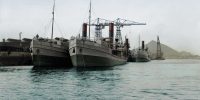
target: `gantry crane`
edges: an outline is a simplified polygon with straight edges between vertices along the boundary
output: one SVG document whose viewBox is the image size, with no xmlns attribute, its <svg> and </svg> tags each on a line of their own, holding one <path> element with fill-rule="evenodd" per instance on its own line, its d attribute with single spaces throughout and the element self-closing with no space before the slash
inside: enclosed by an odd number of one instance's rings
<svg viewBox="0 0 200 100">
<path fill-rule="evenodd" d="M 141 23 L 133 21 L 123 19 L 119 18 L 114 21 L 114 25 L 116 26 L 116 32 L 115 41 L 118 46 L 122 45 L 123 43 L 121 33 L 121 29 L 119 28 L 123 28 L 123 26 L 139 25 L 146 25 L 146 23 Z"/>
<path fill-rule="evenodd" d="M 146 25 L 146 23 L 141 23 L 133 21 L 123 19 L 119 18 L 114 21 L 110 21 L 105 19 L 100 18 L 96 18 L 98 19 L 94 20 L 94 22 L 89 25 L 91 26 L 95 26 L 95 37 L 98 38 L 102 38 L 102 29 L 106 28 L 105 27 L 105 26 L 109 26 L 110 23 L 114 23 L 114 26 L 116 26 L 116 32 L 115 41 L 118 46 L 122 45 L 123 43 L 121 33 L 121 28 L 123 28 L 123 26 L 139 25 Z"/>
<path fill-rule="evenodd" d="M 104 19 L 100 18 L 96 18 L 98 19 L 94 20 L 94 22 L 89 25 L 91 26 L 95 26 L 95 37 L 99 39 L 100 38 L 102 38 L 102 29 L 106 28 L 105 27 L 105 26 L 109 26 L 109 24 L 111 21 Z"/>
</svg>

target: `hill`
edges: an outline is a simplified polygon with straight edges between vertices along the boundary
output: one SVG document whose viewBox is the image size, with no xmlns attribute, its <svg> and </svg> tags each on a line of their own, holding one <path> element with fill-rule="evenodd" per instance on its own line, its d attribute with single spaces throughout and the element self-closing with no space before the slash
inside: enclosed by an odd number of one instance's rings
<svg viewBox="0 0 200 100">
<path fill-rule="evenodd" d="M 191 54 L 191 53 L 184 51 L 182 51 L 180 52 L 166 45 L 161 43 L 161 49 L 164 55 L 164 57 L 170 59 L 168 58 L 179 59 L 195 59 L 200 58 L 200 56 Z M 152 40 L 153 41 L 151 41 L 145 45 L 147 46 L 152 57 L 155 57 L 156 56 L 157 42 Z"/>
</svg>

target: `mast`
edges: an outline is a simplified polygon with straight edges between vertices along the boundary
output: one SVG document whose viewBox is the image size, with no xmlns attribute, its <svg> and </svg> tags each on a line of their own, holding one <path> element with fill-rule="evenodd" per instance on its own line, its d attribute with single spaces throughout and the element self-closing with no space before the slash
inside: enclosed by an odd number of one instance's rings
<svg viewBox="0 0 200 100">
<path fill-rule="evenodd" d="M 90 4 L 89 11 L 89 40 L 90 38 L 90 31 L 91 19 L 91 0 L 90 0 Z"/>
<path fill-rule="evenodd" d="M 140 33 L 139 35 L 139 51 L 140 49 Z"/>
<path fill-rule="evenodd" d="M 21 41 L 22 40 L 21 37 L 22 32 L 20 32 L 19 35 L 19 40 Z"/>
<path fill-rule="evenodd" d="M 53 9 L 52 16 L 53 14 L 52 21 L 52 30 L 51 37 L 51 41 L 53 38 L 54 26 L 54 16 L 55 4 L 55 0 L 54 0 Z"/>
<path fill-rule="evenodd" d="M 19 35 L 20 42 L 20 46 L 22 46 L 22 42 L 21 44 L 22 40 L 21 37 L 22 32 L 20 32 Z"/>
</svg>

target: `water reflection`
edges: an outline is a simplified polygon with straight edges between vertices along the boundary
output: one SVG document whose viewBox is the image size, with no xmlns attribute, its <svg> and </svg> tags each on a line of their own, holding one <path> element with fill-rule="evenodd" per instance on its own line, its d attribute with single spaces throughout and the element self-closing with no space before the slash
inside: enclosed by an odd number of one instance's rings
<svg viewBox="0 0 200 100">
<path fill-rule="evenodd" d="M 2 67 L 1 65 L 0 70 L 0 72 L 13 72 L 23 70 L 28 70 L 32 68 L 32 66 L 10 66 Z"/>
<path fill-rule="evenodd" d="M 121 78 L 120 73 L 116 72 L 116 70 L 114 70 L 116 66 L 114 67 L 92 67 L 76 68 L 75 74 L 73 76 L 74 80 L 76 80 L 76 83 L 75 83 L 73 88 L 75 95 L 76 98 L 79 97 L 82 99 L 106 99 L 105 97 L 99 96 L 101 92 L 102 93 L 109 94 L 113 94 L 117 93 L 115 91 L 118 85 L 118 84 L 121 80 Z M 114 96 L 113 95 L 112 99 L 121 99 Z M 107 100 L 109 98 L 108 96 Z"/>
<path fill-rule="evenodd" d="M 113 67 L 78 67 L 76 68 L 77 72 L 91 71 L 102 71 L 109 70 L 113 70 Z"/>
<path fill-rule="evenodd" d="M 72 69 L 70 68 L 59 68 L 47 67 L 43 68 L 45 67 L 41 68 L 33 67 L 30 71 L 30 76 L 32 80 L 32 82 L 44 82 L 48 80 L 50 80 L 54 78 L 60 78 L 65 76 L 65 73 L 66 75 L 68 71 Z"/>
<path fill-rule="evenodd" d="M 31 66 L 20 66 L 4 67 L 0 67 L 0 80 L 1 78 L 0 87 L 0 100 L 18 99 L 20 100 L 35 99 L 54 100 L 61 99 L 84 100 L 91 99 L 89 100 L 98 99 L 113 100 L 117 99 L 124 100 L 153 99 L 151 100 L 158 99 L 196 99 L 200 98 L 199 94 L 200 92 L 199 86 L 200 80 L 200 66 L 199 68 L 200 63 L 190 63 L 192 62 L 197 62 L 193 60 L 187 64 L 181 64 L 187 62 L 183 59 L 179 64 L 177 60 L 168 60 L 164 61 L 154 61 L 147 63 L 129 63 L 122 66 L 108 67 L 80 68 L 34 68 Z"/>
</svg>

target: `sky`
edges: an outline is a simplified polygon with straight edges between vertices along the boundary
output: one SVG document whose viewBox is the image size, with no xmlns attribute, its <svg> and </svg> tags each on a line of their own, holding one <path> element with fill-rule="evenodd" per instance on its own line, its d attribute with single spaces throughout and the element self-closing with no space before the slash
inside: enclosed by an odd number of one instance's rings
<svg viewBox="0 0 200 100">
<path fill-rule="evenodd" d="M 119 18 L 125 19 L 138 22 L 144 22 L 148 25 L 140 26 L 135 25 L 133 26 L 128 26 L 121 29 L 123 38 L 126 36 L 129 38 L 131 48 L 138 47 L 138 38 L 140 34 L 141 39 L 147 43 L 152 40 L 156 40 L 156 36 L 159 35 L 161 43 L 165 44 L 179 51 L 187 51 L 196 54 L 200 55 L 200 5 L 199 7 L 200 1 L 198 0 L 92 0 L 92 20 L 98 18 L 102 18 L 110 20 L 115 20 Z M 51 24 L 53 0 L 0 0 L 0 41 L 4 38 L 19 38 L 19 33 L 22 32 L 22 37 L 33 38 L 37 34 L 42 37 L 50 37 L 51 29 Z M 75 36 L 81 32 L 82 23 L 88 21 L 89 0 L 56 0 L 55 13 L 55 30 L 54 37 L 64 37 L 69 39 L 71 36 Z M 108 36 L 108 31 L 106 28 L 103 32 L 103 36 Z M 94 29 L 92 26 L 92 33 L 94 33 Z"/>
</svg>

